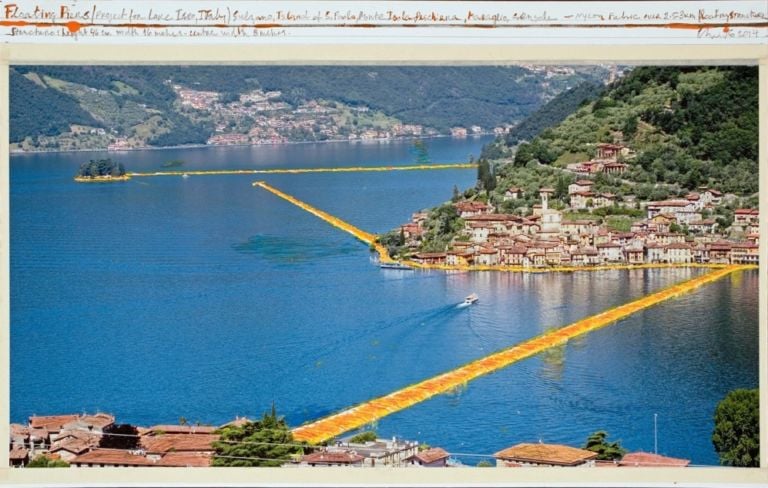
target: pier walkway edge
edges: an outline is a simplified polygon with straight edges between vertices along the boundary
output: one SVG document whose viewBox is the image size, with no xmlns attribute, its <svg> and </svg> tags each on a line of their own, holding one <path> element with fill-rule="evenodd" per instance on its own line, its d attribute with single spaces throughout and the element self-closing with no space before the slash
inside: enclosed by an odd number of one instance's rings
<svg viewBox="0 0 768 488">
<path fill-rule="evenodd" d="M 685 294 L 737 271 L 757 268 L 753 265 L 699 265 L 698 267 L 715 268 L 711 272 L 671 286 L 628 303 L 610 309 L 481 358 L 452 370 L 329 416 L 293 429 L 294 438 L 312 443 L 319 443 L 368 424 L 388 415 L 407 408 L 435 396 L 466 384 L 470 381 L 562 344 L 573 338 L 613 324 L 635 313 L 669 299 Z M 263 181 L 253 182 L 253 187 L 260 187 L 288 201 L 373 247 L 379 253 L 381 262 L 393 261 L 385 247 L 379 244 L 375 235 L 361 230 L 350 224 L 289 195 Z M 656 267 L 682 267 L 668 265 L 624 265 L 589 267 L 552 268 L 541 271 L 564 271 L 649 268 Z M 510 267 L 459 267 L 445 266 L 429 267 L 412 262 L 407 263 L 419 268 L 482 270 L 530 271 L 524 268 Z"/>
</svg>

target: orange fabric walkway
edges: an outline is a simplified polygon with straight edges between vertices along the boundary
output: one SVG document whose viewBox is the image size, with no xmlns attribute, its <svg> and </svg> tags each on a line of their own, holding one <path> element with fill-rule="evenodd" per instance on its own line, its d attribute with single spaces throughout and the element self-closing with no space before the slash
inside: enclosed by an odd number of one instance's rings
<svg viewBox="0 0 768 488">
<path fill-rule="evenodd" d="M 621 319 L 663 301 L 689 292 L 699 287 L 719 279 L 735 271 L 750 268 L 746 266 L 729 266 L 672 286 L 639 299 L 586 318 L 564 327 L 538 336 L 519 344 L 474 361 L 458 368 L 407 387 L 382 397 L 374 399 L 330 416 L 294 429 L 293 434 L 296 439 L 313 443 L 318 443 L 365 425 L 385 416 L 403 409 L 464 384 L 480 376 L 490 373 L 567 341 L 572 338 L 615 323 Z"/>
</svg>

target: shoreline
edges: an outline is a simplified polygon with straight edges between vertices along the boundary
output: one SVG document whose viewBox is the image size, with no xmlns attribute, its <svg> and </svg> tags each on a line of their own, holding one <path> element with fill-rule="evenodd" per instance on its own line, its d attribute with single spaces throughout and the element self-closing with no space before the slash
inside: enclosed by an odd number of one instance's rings
<svg viewBox="0 0 768 488">
<path fill-rule="evenodd" d="M 59 154 L 72 153 L 95 152 L 115 154 L 142 151 L 156 151 L 180 149 L 219 148 L 238 147 L 283 146 L 307 144 L 360 143 L 380 143 L 401 142 L 410 140 L 433 139 L 447 138 L 458 139 L 482 138 L 488 136 L 495 136 L 491 133 L 481 133 L 459 138 L 446 134 L 418 137 L 414 136 L 404 137 L 366 139 L 310 141 L 297 141 L 238 144 L 197 144 L 166 146 L 156 147 L 152 146 L 111 150 L 104 148 L 80 149 L 52 149 L 48 150 L 44 149 L 26 150 L 13 149 L 9 151 L 10 156 L 45 154 Z"/>
</svg>

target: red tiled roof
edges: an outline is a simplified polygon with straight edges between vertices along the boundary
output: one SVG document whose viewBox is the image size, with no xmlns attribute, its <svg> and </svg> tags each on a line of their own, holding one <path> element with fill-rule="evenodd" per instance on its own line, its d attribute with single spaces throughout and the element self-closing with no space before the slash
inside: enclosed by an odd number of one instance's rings
<svg viewBox="0 0 768 488">
<path fill-rule="evenodd" d="M 626 454 L 619 462 L 619 466 L 652 467 L 684 467 L 690 465 L 690 460 L 668 457 L 650 453 L 640 452 Z"/>
<path fill-rule="evenodd" d="M 671 243 L 666 246 L 667 249 L 689 249 L 690 251 L 690 247 L 688 244 L 682 243 Z"/>
<path fill-rule="evenodd" d="M 166 434 L 212 434 L 217 428 L 212 426 L 169 425 L 156 425 L 139 431 L 141 435 L 150 435 L 159 431 Z"/>
<path fill-rule="evenodd" d="M 419 461 L 423 464 L 430 464 L 437 461 L 448 458 L 450 455 L 442 448 L 437 447 L 435 448 L 431 448 L 420 452 L 410 457 Z"/>
<path fill-rule="evenodd" d="M 70 414 L 68 415 L 40 416 L 35 416 L 29 417 L 29 424 L 32 429 L 44 428 L 48 430 L 58 430 L 66 424 L 70 422 L 78 420 L 78 415 L 74 414 Z"/>
<path fill-rule="evenodd" d="M 29 453 L 28 449 L 20 446 L 14 446 L 9 452 L 9 460 L 21 461 L 27 458 Z"/>
<path fill-rule="evenodd" d="M 351 464 L 360 463 L 364 458 L 363 456 L 347 451 L 318 451 L 302 457 L 302 462 L 310 464 Z"/>
<path fill-rule="evenodd" d="M 597 453 L 581 449 L 563 445 L 537 443 L 522 443 L 500 451 L 494 454 L 494 457 L 505 460 L 512 461 L 554 465 L 571 466 L 581 464 L 597 457 Z"/>
<path fill-rule="evenodd" d="M 26 437 L 30 434 L 29 428 L 21 424 L 16 424 L 12 423 L 10 426 L 10 436 L 22 436 Z"/>
<path fill-rule="evenodd" d="M 144 449 L 149 452 L 167 452 L 171 450 L 178 451 L 213 451 L 212 443 L 218 440 L 221 436 L 212 434 L 163 434 L 165 435 L 147 436 L 142 436 L 141 440 L 141 444 Z"/>
<path fill-rule="evenodd" d="M 61 450 L 65 450 L 72 453 L 77 455 L 86 452 L 94 446 L 92 443 L 82 439 L 73 439 L 63 442 L 57 447 L 54 447 L 49 451 L 53 453 Z"/>
<path fill-rule="evenodd" d="M 146 466 L 152 466 L 157 464 L 143 455 L 137 454 L 133 454 L 126 450 L 112 449 L 96 449 L 78 456 L 70 461 L 70 464 L 92 464 L 117 465 Z"/>
<path fill-rule="evenodd" d="M 447 253 L 443 252 L 434 252 L 430 253 L 416 253 L 414 257 L 418 259 L 439 258 L 445 257 Z"/>
<path fill-rule="evenodd" d="M 736 214 L 745 215 L 759 215 L 759 210 L 755 209 L 737 209 L 733 212 Z"/>
<path fill-rule="evenodd" d="M 520 220 L 519 218 L 513 215 L 507 214 L 482 214 L 480 215 L 470 216 L 463 219 L 467 222 L 486 222 L 501 221 Z"/>
<path fill-rule="evenodd" d="M 590 186 L 594 184 L 595 183 L 591 180 L 585 179 L 580 179 L 575 182 L 575 184 L 582 186 Z"/>
<path fill-rule="evenodd" d="M 691 204 L 686 200 L 667 200 L 665 201 L 649 202 L 647 206 L 650 207 L 685 207 Z"/>
<path fill-rule="evenodd" d="M 86 415 L 79 418 L 78 420 L 86 424 L 91 425 L 102 428 L 114 424 L 115 416 L 103 413 L 98 413 L 94 415 Z"/>
<path fill-rule="evenodd" d="M 169 452 L 164 454 L 156 464 L 157 466 L 172 467 L 207 467 L 211 465 L 212 457 L 210 453 L 194 452 Z"/>
<path fill-rule="evenodd" d="M 29 435 L 32 437 L 43 440 L 48 439 L 50 435 L 49 431 L 46 429 L 40 428 L 38 429 L 30 429 Z"/>
</svg>

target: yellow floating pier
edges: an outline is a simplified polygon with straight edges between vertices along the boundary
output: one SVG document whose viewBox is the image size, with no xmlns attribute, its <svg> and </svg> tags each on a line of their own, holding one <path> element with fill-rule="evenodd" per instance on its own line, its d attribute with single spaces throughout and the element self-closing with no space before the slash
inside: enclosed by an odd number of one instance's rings
<svg viewBox="0 0 768 488">
<path fill-rule="evenodd" d="M 390 414 L 401 410 L 462 385 L 483 375 L 488 374 L 565 342 L 570 339 L 616 322 L 630 315 L 663 301 L 689 292 L 703 285 L 710 283 L 738 270 L 746 269 L 746 266 L 729 266 L 667 288 L 663 290 L 536 337 L 519 344 L 474 361 L 453 370 L 428 379 L 395 392 L 372 400 L 319 420 L 299 427 L 293 430 L 293 436 L 298 440 L 318 443 L 365 425 Z"/>
<path fill-rule="evenodd" d="M 363 231 L 348 223 L 293 197 L 275 188 L 263 181 L 253 182 L 253 186 L 257 186 L 263 188 L 297 206 L 338 228 L 353 235 L 353 236 L 367 244 L 374 246 L 380 257 L 380 261 L 385 262 L 393 262 L 390 257 L 386 248 L 376 242 L 376 235 Z"/>
<path fill-rule="evenodd" d="M 325 168 L 294 168 L 272 169 L 209 170 L 191 171 L 169 171 L 147 172 L 142 173 L 136 172 L 129 173 L 130 176 L 139 177 L 161 176 L 208 175 L 243 175 L 266 174 L 291 174 L 314 173 L 371 172 L 402 171 L 433 170 L 464 169 L 476 168 L 478 164 L 470 163 L 448 163 L 444 164 L 413 165 L 399 166 L 385 166 L 367 167 L 363 166 L 351 167 Z"/>
<path fill-rule="evenodd" d="M 698 268 L 721 269 L 730 266 L 725 264 L 682 263 L 678 264 L 662 263 L 636 264 L 614 264 L 594 266 L 557 266 L 537 268 L 533 267 L 495 265 L 496 266 L 470 265 L 434 265 L 424 264 L 409 260 L 401 260 L 401 263 L 414 268 L 429 270 L 460 271 L 485 271 L 534 273 L 590 271 L 619 270 L 669 268 Z M 394 262 L 386 248 L 376 242 L 377 236 L 362 230 L 346 222 L 279 190 L 263 181 L 253 183 L 253 186 L 259 186 L 288 201 L 336 227 L 351 234 L 368 245 L 372 244 L 379 255 L 381 262 Z M 756 265 L 747 266 L 756 269 Z"/>
</svg>

